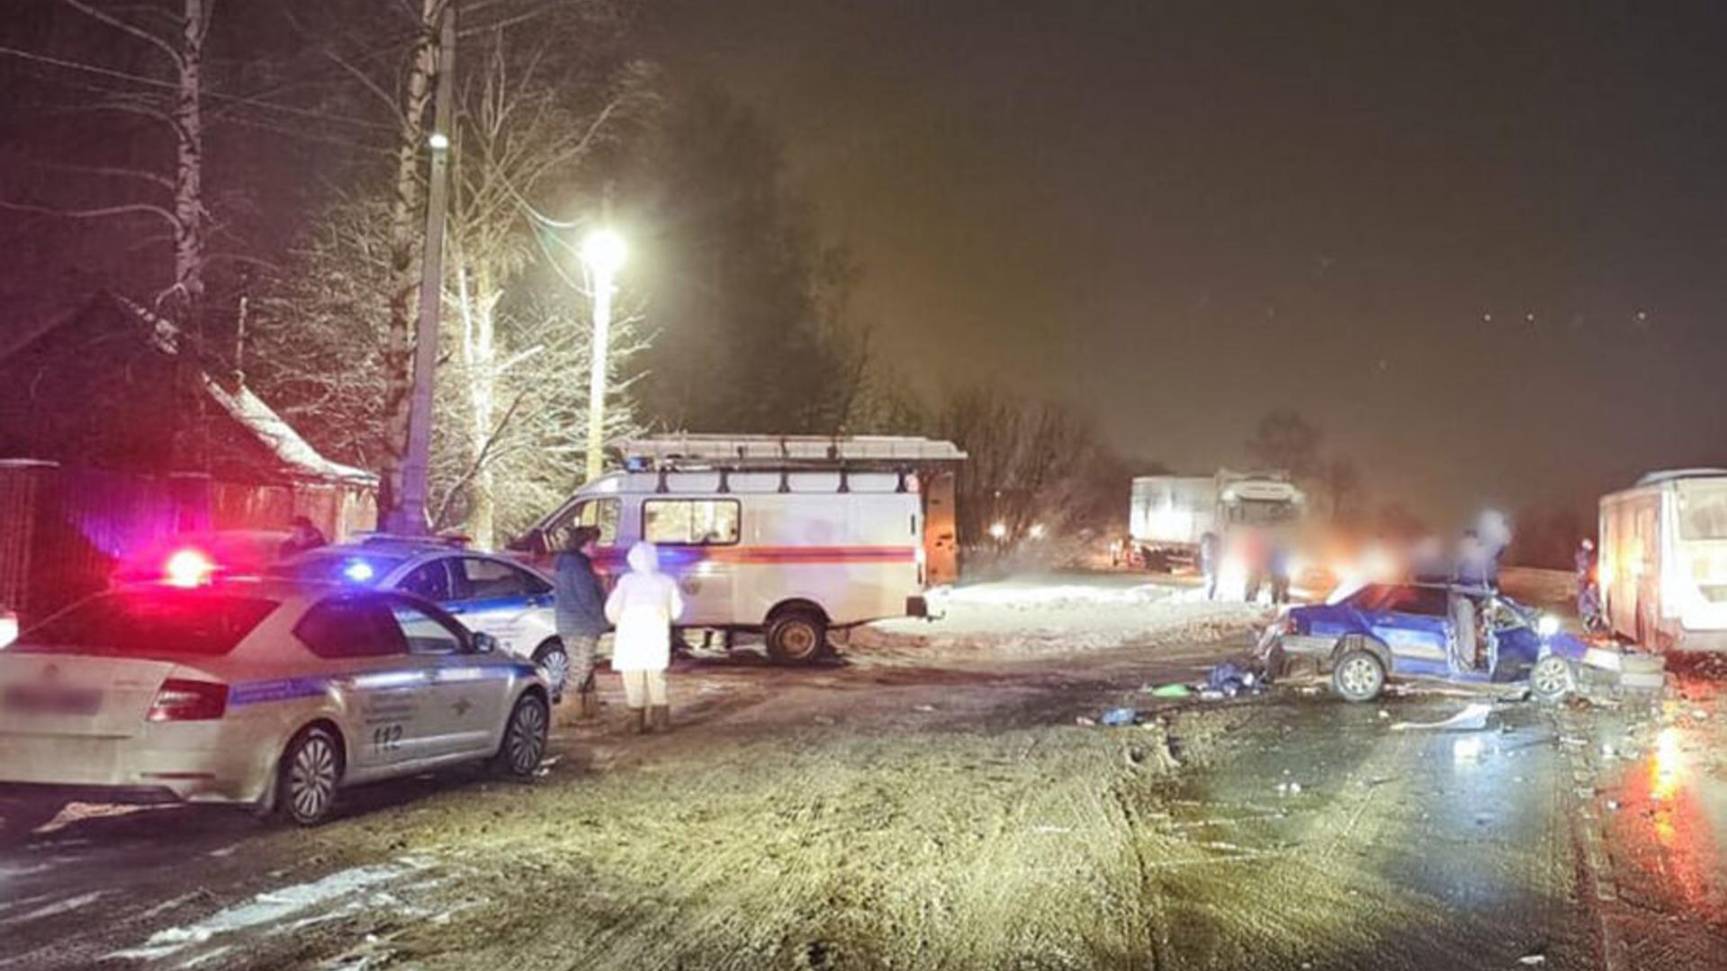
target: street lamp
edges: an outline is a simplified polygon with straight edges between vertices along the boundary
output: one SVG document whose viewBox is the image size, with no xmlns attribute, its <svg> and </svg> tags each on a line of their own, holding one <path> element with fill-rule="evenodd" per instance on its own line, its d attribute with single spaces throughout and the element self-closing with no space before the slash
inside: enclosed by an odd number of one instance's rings
<svg viewBox="0 0 1727 971">
<path fill-rule="evenodd" d="M 600 228 L 589 232 L 583 241 L 580 253 L 591 279 L 593 298 L 593 325 L 586 462 L 586 481 L 592 481 L 600 475 L 602 466 L 604 411 L 608 345 L 615 276 L 627 258 L 627 247 L 622 237 L 610 229 Z"/>
</svg>

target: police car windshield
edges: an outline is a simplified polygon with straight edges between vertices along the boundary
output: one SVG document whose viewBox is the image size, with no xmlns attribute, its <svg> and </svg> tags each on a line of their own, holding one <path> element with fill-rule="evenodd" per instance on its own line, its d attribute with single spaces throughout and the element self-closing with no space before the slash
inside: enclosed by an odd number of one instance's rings
<svg viewBox="0 0 1727 971">
<path fill-rule="evenodd" d="M 17 649 L 21 652 L 90 654 L 150 658 L 191 655 L 210 657 L 229 654 L 279 603 L 273 600 L 206 591 L 150 590 L 103 593 L 67 608 L 24 634 Z"/>
<path fill-rule="evenodd" d="M 369 586 L 380 580 L 391 571 L 405 561 L 404 557 L 381 555 L 370 551 L 362 552 L 354 550 L 325 549 L 308 553 L 272 566 L 268 572 L 272 575 L 304 580 L 354 583 Z"/>
</svg>

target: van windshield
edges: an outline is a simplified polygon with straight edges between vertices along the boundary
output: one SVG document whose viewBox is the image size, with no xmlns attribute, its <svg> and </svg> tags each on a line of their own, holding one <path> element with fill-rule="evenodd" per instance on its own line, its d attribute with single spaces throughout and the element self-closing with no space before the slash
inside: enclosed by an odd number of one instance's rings
<svg viewBox="0 0 1727 971">
<path fill-rule="evenodd" d="M 1679 492 L 1679 517 L 1680 537 L 1685 540 L 1727 540 L 1727 483 L 1713 482 L 1705 484 L 1681 484 Z"/>
</svg>

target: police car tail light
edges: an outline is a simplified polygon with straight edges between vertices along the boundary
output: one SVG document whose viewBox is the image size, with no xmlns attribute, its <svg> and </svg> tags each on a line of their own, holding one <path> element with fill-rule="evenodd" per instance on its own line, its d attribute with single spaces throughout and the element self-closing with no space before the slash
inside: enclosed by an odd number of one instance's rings
<svg viewBox="0 0 1727 971">
<path fill-rule="evenodd" d="M 169 678 L 162 683 L 147 715 L 147 720 L 153 722 L 214 720 L 224 717 L 228 697 L 228 685 L 219 683 L 185 679 Z"/>
<path fill-rule="evenodd" d="M 181 587 L 194 587 L 209 583 L 216 569 L 216 565 L 211 558 L 199 550 L 187 548 L 177 551 L 170 556 L 164 566 L 165 581 L 171 585 Z"/>
</svg>

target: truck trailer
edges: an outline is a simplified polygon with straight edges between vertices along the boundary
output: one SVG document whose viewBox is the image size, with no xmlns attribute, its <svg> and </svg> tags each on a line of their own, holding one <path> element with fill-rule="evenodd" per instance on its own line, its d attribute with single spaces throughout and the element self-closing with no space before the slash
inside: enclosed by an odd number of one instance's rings
<svg viewBox="0 0 1727 971">
<path fill-rule="evenodd" d="M 1225 469 L 1208 476 L 1165 475 L 1137 477 L 1132 482 L 1128 530 L 1135 546 L 1148 559 L 1147 568 L 1160 569 L 1191 565 L 1196 561 L 1201 538 L 1211 532 L 1223 540 L 1242 528 L 1282 528 L 1294 524 L 1304 511 L 1304 493 L 1283 472 L 1241 472 Z"/>
<path fill-rule="evenodd" d="M 1646 648 L 1668 651 L 1727 651 L 1727 469 L 1690 469 L 1646 474 L 1635 486 L 1603 497 L 1600 502 L 1598 579 L 1606 618 L 1613 633 L 1630 638 Z"/>
</svg>

